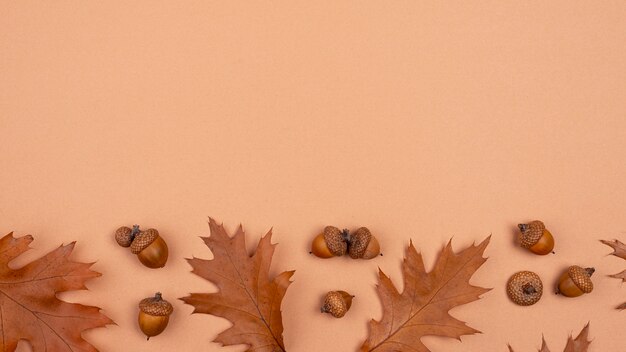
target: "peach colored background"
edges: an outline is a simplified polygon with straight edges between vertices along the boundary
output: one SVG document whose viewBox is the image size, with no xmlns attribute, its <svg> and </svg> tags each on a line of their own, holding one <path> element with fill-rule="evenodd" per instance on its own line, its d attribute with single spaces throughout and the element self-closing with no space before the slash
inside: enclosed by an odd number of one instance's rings
<svg viewBox="0 0 626 352">
<path fill-rule="evenodd" d="M 90 291 L 62 294 L 64 299 L 99 305 L 118 325 L 88 332 L 85 337 L 102 351 L 243 351 L 242 346 L 222 348 L 210 341 L 230 323 L 208 315 L 190 315 L 192 309 L 176 299 L 190 292 L 211 292 L 215 287 L 189 273 L 186 256 L 212 257 L 198 236 L 208 234 L 207 216 L 213 216 L 232 230 L 242 221 L 251 248 L 271 226 L 278 246 L 272 272 L 296 269 L 295 280 L 283 303 L 286 347 L 291 352 L 356 350 L 365 337 L 369 318 L 380 318 L 381 310 L 374 288 L 378 266 L 401 284 L 400 261 L 410 238 L 431 266 L 438 250 L 453 235 L 456 250 L 493 233 L 487 262 L 471 282 L 495 288 L 480 301 L 454 309 L 451 313 L 484 333 L 457 340 L 428 337 L 423 340 L 434 351 L 505 351 L 509 341 L 520 351 L 535 351 L 543 333 L 553 351 L 562 351 L 567 335 L 578 331 L 591 320 L 592 351 L 624 351 L 626 314 L 612 309 L 626 298 L 626 287 L 606 276 L 626 268 L 626 261 L 605 255 L 611 251 L 597 241 L 601 238 L 626 238 L 626 3 L 622 1 L 488 1 L 484 2 L 370 1 L 1 1 L 0 8 L 0 232 L 35 235 L 34 249 L 15 262 L 21 265 L 64 243 L 79 241 L 73 258 L 93 262 L 103 276 L 89 282 Z M 574 263 L 598 268 L 593 294 L 570 300 L 548 294 L 535 306 L 523 309 L 509 302 L 503 289 L 508 276 L 521 269 L 537 270 L 549 287 L 562 268 Z M 379 238 L 386 256 L 371 261 L 319 260 L 307 254 L 310 238 L 326 224 L 348 227 L 369 226 Z M 170 245 L 171 259 L 163 270 L 146 270 L 128 251 L 117 246 L 111 235 L 116 227 L 135 223 L 158 228 Z M 137 301 L 159 290 L 176 305 L 169 328 L 147 343 L 136 326 Z M 516 223 L 537 218 L 544 220 L 557 238 L 557 255 L 537 258 L 512 245 Z M 321 295 L 329 289 L 347 289 L 357 296 L 353 309 L 340 321 L 318 313 Z"/>
</svg>

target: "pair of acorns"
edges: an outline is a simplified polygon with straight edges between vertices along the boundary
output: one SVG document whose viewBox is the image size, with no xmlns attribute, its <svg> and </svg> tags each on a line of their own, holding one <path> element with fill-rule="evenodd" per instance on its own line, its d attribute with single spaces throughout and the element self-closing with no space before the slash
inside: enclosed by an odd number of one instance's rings
<svg viewBox="0 0 626 352">
<path fill-rule="evenodd" d="M 126 226 L 119 227 L 115 233 L 115 238 L 118 244 L 123 247 L 130 247 L 131 252 L 137 256 L 141 263 L 150 268 L 161 268 L 166 264 L 168 257 L 168 248 L 166 243 L 156 229 L 150 228 L 144 231 L 140 230 L 139 225 L 134 225 L 132 229 Z"/>
<path fill-rule="evenodd" d="M 130 247 L 131 252 L 137 256 L 141 263 L 150 268 L 161 268 L 166 264 L 168 257 L 168 249 L 167 245 L 156 229 L 150 228 L 144 231 L 140 230 L 138 225 L 134 225 L 132 229 L 125 226 L 118 228 L 115 233 L 116 242 L 123 247 Z M 173 311 L 173 306 L 167 301 L 163 299 L 161 293 L 157 292 L 154 297 L 149 297 L 144 299 L 139 302 L 139 308 L 140 310 L 138 318 L 139 327 L 148 339 L 159 334 L 164 331 L 168 324 L 170 315 Z"/>
<path fill-rule="evenodd" d="M 321 258 L 329 258 L 337 256 L 342 256 L 347 253 L 352 259 L 371 259 L 380 255 L 380 246 L 378 241 L 371 233 L 369 229 L 365 227 L 361 227 L 351 234 L 346 228 L 342 232 L 339 228 L 332 226 L 326 226 L 322 233 L 318 234 L 312 242 L 311 249 L 311 253 Z"/>
<path fill-rule="evenodd" d="M 520 271 L 511 276 L 507 284 L 507 293 L 510 299 L 515 303 L 519 305 L 526 306 L 532 305 L 539 301 L 543 292 L 543 285 L 541 279 L 536 273 L 529 271 Z M 591 278 L 595 270 L 594 268 L 585 268 L 575 265 L 570 267 L 562 273 L 557 284 L 556 293 L 561 294 L 566 297 L 578 297 L 593 290 L 593 285 Z M 533 253 L 540 255 L 545 255 L 549 253 L 554 253 L 553 250 L 555 241 L 551 233 L 545 227 L 543 222 L 536 220 L 526 224 L 519 224 L 518 227 L 521 231 L 520 238 L 519 237 L 521 246 L 528 249 Z"/>
<path fill-rule="evenodd" d="M 510 299 L 515 303 L 519 305 L 526 306 L 532 305 L 539 301 L 543 292 L 543 285 L 541 279 L 536 273 L 529 271 L 520 271 L 511 276 L 507 284 L 507 293 Z M 568 268 L 561 275 L 557 284 L 556 293 L 568 297 L 577 297 L 592 292 L 593 288 L 591 277 L 596 270 L 593 268 L 583 268 L 574 264 Z"/>
</svg>

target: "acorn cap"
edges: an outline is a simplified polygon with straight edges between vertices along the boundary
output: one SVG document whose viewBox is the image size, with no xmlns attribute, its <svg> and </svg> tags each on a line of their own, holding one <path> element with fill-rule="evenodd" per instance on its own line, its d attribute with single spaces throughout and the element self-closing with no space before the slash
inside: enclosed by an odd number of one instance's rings
<svg viewBox="0 0 626 352">
<path fill-rule="evenodd" d="M 154 297 L 149 297 L 144 299 L 140 301 L 139 306 L 140 310 L 145 313 L 154 316 L 166 316 L 170 315 L 173 311 L 173 306 L 167 301 L 162 298 L 161 293 L 157 292 Z"/>
<path fill-rule="evenodd" d="M 149 230 L 142 231 L 136 235 L 130 247 L 132 253 L 137 254 L 150 245 L 160 235 L 156 229 L 147 229 Z"/>
<path fill-rule="evenodd" d="M 361 227 L 352 234 L 350 238 L 349 254 L 352 259 L 362 258 L 364 253 L 367 248 L 372 237 L 371 233 L 369 229 L 365 227 Z"/>
<path fill-rule="evenodd" d="M 321 313 L 329 313 L 335 317 L 340 318 L 344 316 L 351 306 L 352 296 L 344 291 L 331 291 L 326 294 L 323 305 L 321 309 Z"/>
<path fill-rule="evenodd" d="M 347 249 L 347 243 L 343 236 L 343 232 L 336 227 L 332 226 L 326 226 L 324 230 L 324 240 L 330 252 L 335 256 L 342 256 L 346 253 Z"/>
<path fill-rule="evenodd" d="M 528 271 L 521 271 L 512 275 L 508 281 L 507 286 L 507 294 L 512 301 L 518 305 L 527 306 L 534 304 L 539 301 L 542 295 L 543 287 L 541 279 L 536 273 Z"/>
<path fill-rule="evenodd" d="M 535 245 L 543 235 L 543 231 L 546 229 L 544 223 L 538 220 L 529 222 L 528 224 L 519 224 L 518 226 L 521 232 L 520 239 L 521 246 L 525 248 L 529 248 Z"/>
<path fill-rule="evenodd" d="M 130 228 L 126 226 L 121 226 L 123 227 L 118 228 L 115 233 L 115 238 L 118 244 L 123 247 L 129 247 L 131 244 L 133 239 L 133 235 L 132 234 L 133 230 Z"/>
<path fill-rule="evenodd" d="M 579 289 L 585 293 L 590 293 L 593 289 L 593 284 L 590 277 L 596 269 L 590 268 L 584 268 L 575 265 L 568 268 L 568 274 L 574 283 Z"/>
</svg>

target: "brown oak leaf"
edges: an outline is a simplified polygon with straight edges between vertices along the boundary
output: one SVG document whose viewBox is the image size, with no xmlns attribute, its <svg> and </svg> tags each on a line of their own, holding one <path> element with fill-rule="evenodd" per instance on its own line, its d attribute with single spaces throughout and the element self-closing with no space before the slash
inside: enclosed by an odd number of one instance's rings
<svg viewBox="0 0 626 352">
<path fill-rule="evenodd" d="M 589 346 L 591 342 L 588 338 L 589 322 L 581 331 L 577 337 L 574 340 L 570 334 L 567 343 L 565 347 L 564 352 L 587 352 Z M 539 352 L 551 352 L 548 348 L 544 338 L 542 338 L 542 346 Z M 510 352 L 514 352 L 513 348 L 509 345 L 508 347 Z"/>
<path fill-rule="evenodd" d="M 187 259 L 192 268 L 193 273 L 215 284 L 220 291 L 213 293 L 193 293 L 180 299 L 194 307 L 193 313 L 204 313 L 226 318 L 234 325 L 219 334 L 214 341 L 226 345 L 248 344 L 248 351 L 260 352 L 264 351 L 271 352 L 285 351 L 282 333 L 283 331 L 282 316 L 280 307 L 294 271 L 284 272 L 270 280 L 269 273 L 272 258 L 276 245 L 271 243 L 271 230 L 261 238 L 254 254 L 250 256 L 246 248 L 244 231 L 240 225 L 233 237 L 229 236 L 223 226 L 216 223 L 214 219 L 209 218 L 210 236 L 202 238 L 213 254 L 214 260 L 205 260 L 197 258 Z"/>
<path fill-rule="evenodd" d="M 86 330 L 104 326 L 114 322 L 100 312 L 100 308 L 65 302 L 56 297 L 56 293 L 73 290 L 87 290 L 84 281 L 102 275 L 90 269 L 93 263 L 82 263 L 70 261 L 69 257 L 73 250 L 75 242 L 58 248 L 18 269 L 11 269 L 7 264 L 28 250 L 33 237 L 29 235 L 16 238 L 11 233 L 0 239 L 0 352 L 15 352 L 19 340 L 24 339 L 29 341 L 34 351 L 52 351 L 56 352 L 71 351 L 98 351 L 80 336 Z"/>
<path fill-rule="evenodd" d="M 610 241 L 606 240 L 599 240 L 604 244 L 609 246 L 614 249 L 613 250 L 612 255 L 619 257 L 623 259 L 626 259 L 626 245 L 618 240 L 614 240 Z"/>
<path fill-rule="evenodd" d="M 486 260 L 482 255 L 490 240 L 489 236 L 479 245 L 473 245 L 457 253 L 452 250 L 451 241 L 444 247 L 431 271 L 426 272 L 421 254 L 417 252 L 412 243 L 408 246 L 402 266 L 404 289 L 400 294 L 389 278 L 379 268 L 379 284 L 376 289 L 383 305 L 383 313 L 381 321 L 371 320 L 369 324 L 369 336 L 360 348 L 362 352 L 374 351 L 379 352 L 408 351 L 428 352 L 430 350 L 420 341 L 423 336 L 433 335 L 460 339 L 461 336 L 479 332 L 447 313 L 453 308 L 479 299 L 481 295 L 490 290 L 469 284 L 470 279 L 476 271 Z"/>
<path fill-rule="evenodd" d="M 626 245 L 620 241 L 615 239 L 611 241 L 605 240 L 600 240 L 600 242 L 613 248 L 613 252 L 610 254 L 626 260 Z M 623 270 L 622 272 L 608 276 L 610 277 L 620 279 L 624 282 L 626 282 L 626 270 Z M 626 302 L 616 307 L 616 309 L 620 310 L 624 310 L 626 307 Z"/>
<path fill-rule="evenodd" d="M 623 281 L 621 282 L 626 282 L 626 270 L 623 270 L 622 272 L 615 274 L 609 275 L 609 277 L 621 279 Z"/>
</svg>

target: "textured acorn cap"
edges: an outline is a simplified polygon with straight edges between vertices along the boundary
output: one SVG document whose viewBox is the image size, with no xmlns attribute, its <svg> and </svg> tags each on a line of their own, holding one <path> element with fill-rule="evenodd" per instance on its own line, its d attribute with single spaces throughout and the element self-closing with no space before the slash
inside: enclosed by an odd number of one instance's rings
<svg viewBox="0 0 626 352">
<path fill-rule="evenodd" d="M 344 291 L 331 291 L 326 294 L 323 305 L 321 309 L 321 313 L 329 313 L 335 317 L 340 318 L 344 316 L 349 309 L 351 305 L 351 300 L 353 296 Z M 350 300 L 347 303 L 346 299 Z"/>
<path fill-rule="evenodd" d="M 365 227 L 361 227 L 354 232 L 351 236 L 350 240 L 349 253 L 350 257 L 354 259 L 362 258 L 364 253 L 368 246 L 372 237 L 371 233 L 369 229 Z"/>
<path fill-rule="evenodd" d="M 520 240 L 521 246 L 525 248 L 529 248 L 535 245 L 543 235 L 543 231 L 546 229 L 544 223 L 538 220 L 529 222 L 528 224 L 522 224 L 518 225 L 521 231 Z"/>
<path fill-rule="evenodd" d="M 336 227 L 332 226 L 326 226 L 324 230 L 324 240 L 330 252 L 335 256 L 342 256 L 346 253 L 347 249 L 347 244 L 344 238 L 341 230 Z"/>
<path fill-rule="evenodd" d="M 590 293 L 593 289 L 593 284 L 590 277 L 594 270 L 594 269 L 590 268 L 586 269 L 575 265 L 568 268 L 568 274 L 574 283 L 579 289 L 585 293 Z"/>
<path fill-rule="evenodd" d="M 147 229 L 149 230 L 142 231 L 138 234 L 137 234 L 130 247 L 132 253 L 137 254 L 150 245 L 160 235 L 156 229 Z"/>
<path fill-rule="evenodd" d="M 123 226 L 119 228 L 118 228 L 115 233 L 115 238 L 118 244 L 123 247 L 128 247 L 131 245 L 133 238 L 132 233 L 132 229 L 128 227 L 124 226 Z"/>
<path fill-rule="evenodd" d="M 532 305 L 539 301 L 542 295 L 543 287 L 541 279 L 536 273 L 528 271 L 520 271 L 511 276 L 507 284 L 507 293 L 510 299 L 515 303 L 519 305 L 526 306 Z"/>
<path fill-rule="evenodd" d="M 156 293 L 154 297 L 149 297 L 144 299 L 140 301 L 139 306 L 140 310 L 145 313 L 150 315 L 157 316 L 166 316 L 170 315 L 173 311 L 173 306 L 167 301 L 162 298 L 161 293 Z"/>
</svg>

